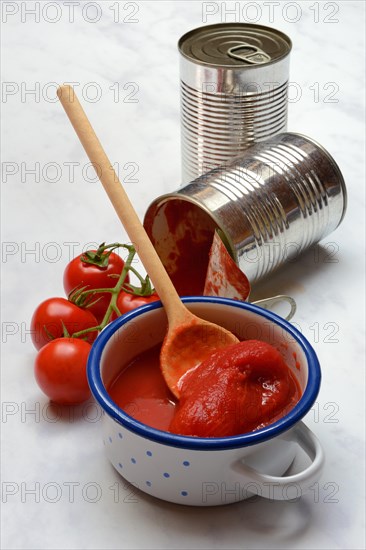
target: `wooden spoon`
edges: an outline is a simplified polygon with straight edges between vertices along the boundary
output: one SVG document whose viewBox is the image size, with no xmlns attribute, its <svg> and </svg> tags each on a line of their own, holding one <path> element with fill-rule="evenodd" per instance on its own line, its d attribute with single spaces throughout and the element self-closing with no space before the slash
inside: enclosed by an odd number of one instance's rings
<svg viewBox="0 0 366 550">
<path fill-rule="evenodd" d="M 138 254 L 164 306 L 168 320 L 168 331 L 161 349 L 160 362 L 163 375 L 168 386 L 175 396 L 179 398 L 180 390 L 179 381 L 186 372 L 199 364 L 216 350 L 238 342 L 237 338 L 224 328 L 200 318 L 191 313 L 182 302 L 130 201 L 71 86 L 65 84 L 58 89 L 57 94 L 105 190 L 131 241 L 135 246 Z"/>
</svg>

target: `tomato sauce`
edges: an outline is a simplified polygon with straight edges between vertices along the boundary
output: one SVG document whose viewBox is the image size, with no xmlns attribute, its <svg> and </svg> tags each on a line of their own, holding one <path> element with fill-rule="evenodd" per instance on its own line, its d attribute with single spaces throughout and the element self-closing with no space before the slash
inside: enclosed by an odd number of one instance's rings
<svg viewBox="0 0 366 550">
<path fill-rule="evenodd" d="M 140 355 L 133 361 L 119 374 L 107 389 L 110 396 L 116 404 L 128 414 L 137 420 L 157 429 L 168 431 L 169 427 L 175 411 L 176 399 L 167 386 L 160 369 L 160 344 Z"/>
<path fill-rule="evenodd" d="M 169 390 L 161 373 L 159 360 L 160 346 L 155 347 L 141 354 L 114 380 L 108 390 L 111 397 L 117 405 L 134 418 L 154 428 L 184 435 L 204 437 L 220 437 L 240 434 L 256 430 L 274 422 L 289 412 L 301 397 L 301 390 L 295 377 L 285 363 L 283 358 L 277 349 L 270 345 L 256 340 L 251 340 L 235 344 L 215 353 L 195 369 L 186 373 L 182 379 L 180 401 L 178 402 Z"/>
</svg>

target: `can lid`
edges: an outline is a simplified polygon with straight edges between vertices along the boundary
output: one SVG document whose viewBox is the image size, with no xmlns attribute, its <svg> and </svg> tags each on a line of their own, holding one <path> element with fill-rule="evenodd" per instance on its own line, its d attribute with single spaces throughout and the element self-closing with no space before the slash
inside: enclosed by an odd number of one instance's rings
<svg viewBox="0 0 366 550">
<path fill-rule="evenodd" d="M 194 29 L 183 35 L 178 42 L 178 47 L 182 55 L 190 60 L 199 64 L 221 67 L 241 68 L 272 63 L 288 55 L 291 50 L 292 44 L 290 38 L 280 31 L 265 26 L 242 23 L 220 23 Z"/>
</svg>

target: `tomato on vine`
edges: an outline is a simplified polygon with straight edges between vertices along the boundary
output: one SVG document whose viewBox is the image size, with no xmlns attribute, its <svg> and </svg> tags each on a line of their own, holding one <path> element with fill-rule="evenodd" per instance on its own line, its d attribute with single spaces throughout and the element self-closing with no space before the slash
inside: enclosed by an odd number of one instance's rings
<svg viewBox="0 0 366 550">
<path fill-rule="evenodd" d="M 160 300 L 160 298 L 152 287 L 149 277 L 147 275 L 144 279 L 134 268 L 130 267 L 130 269 L 138 278 L 140 286 L 135 286 L 128 282 L 124 284 L 116 299 L 116 310 L 112 313 L 111 320 L 117 319 L 117 313 L 118 311 L 118 316 L 126 313 L 141 306 Z"/>
<path fill-rule="evenodd" d="M 69 298 L 50 298 L 38 306 L 34 313 L 31 323 L 32 340 L 36 348 L 40 350 L 35 361 L 35 377 L 40 387 L 51 400 L 60 404 L 80 403 L 88 398 L 90 394 L 87 380 L 86 367 L 91 345 L 98 333 L 113 319 L 144 304 L 159 300 L 152 287 L 148 275 L 144 278 L 131 266 L 137 250 L 131 245 L 116 243 L 109 245 L 102 243 L 96 251 L 90 251 L 78 256 L 67 265 L 64 274 L 64 285 Z M 121 246 L 129 252 L 125 263 L 113 250 Z M 133 273 L 138 279 L 140 286 L 133 286 L 129 281 L 128 272 Z"/>
<path fill-rule="evenodd" d="M 83 309 L 64 298 L 60 297 L 54 297 L 46 300 L 37 307 L 33 315 L 31 322 L 31 337 L 34 345 L 38 350 L 54 339 L 60 338 L 66 334 L 71 334 L 98 326 L 98 323 L 94 315 L 87 309 Z M 96 328 L 96 330 L 85 334 L 87 341 L 91 344 L 96 338 L 99 330 Z"/>
<path fill-rule="evenodd" d="M 68 295 L 77 288 L 82 288 L 86 290 L 109 288 L 113 288 L 116 284 L 123 270 L 125 263 L 121 257 L 112 251 L 120 246 L 118 243 L 111 245 L 106 245 L 103 243 L 97 250 L 89 251 L 74 258 L 66 267 L 64 272 L 63 283 L 65 291 Z M 89 300 L 88 308 L 95 316 L 98 322 L 102 322 L 110 302 L 111 294 L 107 292 L 98 292 L 94 300 Z M 126 275 L 125 282 L 129 281 L 128 275 Z"/>
<path fill-rule="evenodd" d="M 136 308 L 141 306 L 146 305 L 155 301 L 159 301 L 159 297 L 154 291 L 152 294 L 143 296 L 130 293 L 123 291 L 118 295 L 117 302 L 117 306 L 122 315 Z"/>
<path fill-rule="evenodd" d="M 88 356 L 91 348 L 90 344 L 82 340 L 74 338 L 58 338 L 46 344 L 39 352 L 35 361 L 34 371 L 36 380 L 39 386 L 48 397 L 52 401 L 61 405 L 82 403 L 90 397 L 90 390 L 88 384 L 86 370 Z"/>
</svg>

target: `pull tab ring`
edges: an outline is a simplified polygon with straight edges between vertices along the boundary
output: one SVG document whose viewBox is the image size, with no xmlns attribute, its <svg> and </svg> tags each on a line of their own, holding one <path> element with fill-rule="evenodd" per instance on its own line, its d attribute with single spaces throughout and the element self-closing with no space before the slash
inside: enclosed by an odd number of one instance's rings
<svg viewBox="0 0 366 550">
<path fill-rule="evenodd" d="M 267 62 L 271 60 L 271 57 L 265 52 L 258 47 L 254 45 L 248 43 L 244 43 L 239 44 L 228 49 L 227 54 L 232 58 L 249 63 L 254 65 L 258 64 L 262 64 Z M 242 55 L 235 53 L 238 49 L 239 50 L 244 48 L 252 50 L 251 51 Z"/>
</svg>

